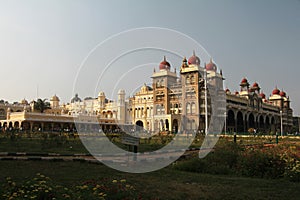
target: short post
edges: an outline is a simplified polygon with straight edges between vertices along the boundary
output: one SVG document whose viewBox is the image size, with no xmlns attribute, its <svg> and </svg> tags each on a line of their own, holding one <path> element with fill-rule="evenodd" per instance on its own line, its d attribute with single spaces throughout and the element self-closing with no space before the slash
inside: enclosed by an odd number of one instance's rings
<svg viewBox="0 0 300 200">
<path fill-rule="evenodd" d="M 276 144 L 278 144 L 278 134 L 276 134 Z"/>
<path fill-rule="evenodd" d="M 133 159 L 135 162 L 137 159 L 137 155 L 136 155 L 138 152 L 138 146 L 137 145 L 133 145 L 134 156 Z"/>
<path fill-rule="evenodd" d="M 236 143 L 237 137 L 235 132 L 234 135 L 234 143 Z"/>
</svg>

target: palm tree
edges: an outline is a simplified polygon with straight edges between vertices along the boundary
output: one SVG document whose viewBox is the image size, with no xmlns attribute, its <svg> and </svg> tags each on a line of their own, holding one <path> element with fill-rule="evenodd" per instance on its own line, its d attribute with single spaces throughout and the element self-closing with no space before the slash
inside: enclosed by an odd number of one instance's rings
<svg viewBox="0 0 300 200">
<path fill-rule="evenodd" d="M 40 111 L 42 113 L 46 110 L 51 108 L 50 105 L 50 103 L 46 100 L 48 99 L 41 100 L 43 99 L 37 99 L 37 101 L 34 101 L 34 109 Z"/>
</svg>

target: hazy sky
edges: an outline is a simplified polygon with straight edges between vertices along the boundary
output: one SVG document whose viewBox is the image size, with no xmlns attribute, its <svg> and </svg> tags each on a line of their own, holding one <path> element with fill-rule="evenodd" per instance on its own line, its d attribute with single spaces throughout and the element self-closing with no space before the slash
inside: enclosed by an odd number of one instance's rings
<svg viewBox="0 0 300 200">
<path fill-rule="evenodd" d="M 243 77 L 247 77 L 251 84 L 256 80 L 268 97 L 275 86 L 287 92 L 291 99 L 295 114 L 300 114 L 300 95 L 299 91 L 300 57 L 300 0 L 269 0 L 245 1 L 239 0 L 173 1 L 152 0 L 120 1 L 57 0 L 41 1 L 37 0 L 27 1 L 0 0 L 0 63 L 1 69 L 0 88 L 1 92 L 0 98 L 11 102 L 23 99 L 31 100 L 37 98 L 37 85 L 39 97 L 49 98 L 56 93 L 63 102 L 69 102 L 73 92 L 73 84 L 80 65 L 89 52 L 98 44 L 110 36 L 129 29 L 143 27 L 160 27 L 172 29 L 188 35 L 200 43 L 209 53 L 222 70 L 226 80 L 225 84 L 233 91 L 239 89 L 239 83 Z M 149 66 L 149 73 L 141 72 L 139 76 L 148 81 L 154 66 Z M 83 90 L 77 91 L 81 97 L 94 95 Z M 109 88 L 112 83 L 108 81 L 101 85 L 101 89 Z M 171 64 L 178 69 L 181 63 L 171 59 Z M 187 58 L 192 54 L 193 49 L 187 49 Z M 162 60 L 163 53 L 159 59 L 152 61 L 158 63 Z M 104 67 L 99 63 L 100 70 Z M 123 63 L 119 63 L 120 69 Z"/>
</svg>

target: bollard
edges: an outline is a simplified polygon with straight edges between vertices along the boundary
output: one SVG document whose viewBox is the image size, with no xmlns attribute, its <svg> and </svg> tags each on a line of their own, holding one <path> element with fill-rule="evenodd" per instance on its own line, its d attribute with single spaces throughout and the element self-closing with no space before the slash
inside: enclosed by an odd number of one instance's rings
<svg viewBox="0 0 300 200">
<path fill-rule="evenodd" d="M 278 144 L 278 134 L 276 134 L 276 144 Z"/>
<path fill-rule="evenodd" d="M 133 160 L 136 161 L 137 160 L 138 146 L 134 145 L 133 147 L 134 155 Z"/>
<path fill-rule="evenodd" d="M 234 135 L 234 143 L 236 143 L 236 142 L 237 137 L 235 133 Z"/>
</svg>

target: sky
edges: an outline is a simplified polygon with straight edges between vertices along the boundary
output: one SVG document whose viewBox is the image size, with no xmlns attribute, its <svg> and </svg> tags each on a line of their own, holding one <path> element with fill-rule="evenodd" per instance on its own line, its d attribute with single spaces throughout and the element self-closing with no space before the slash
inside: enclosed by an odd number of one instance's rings
<svg viewBox="0 0 300 200">
<path fill-rule="evenodd" d="M 130 55 L 126 58 L 118 60 L 111 69 L 105 72 L 105 78 L 97 82 L 96 86 L 74 87 L 83 63 L 96 66 L 98 77 L 104 69 L 106 65 L 92 56 L 85 60 L 95 47 L 112 36 L 131 29 L 146 27 L 159 27 L 180 32 L 189 36 L 202 45 L 216 63 L 219 69 L 221 68 L 226 79 L 225 84 L 231 91 L 239 90 L 239 84 L 243 77 L 247 78 L 251 84 L 257 81 L 264 92 L 268 97 L 276 86 L 285 91 L 291 100 L 291 105 L 296 115 L 300 115 L 300 96 L 298 83 L 300 71 L 300 0 L 255 0 L 251 1 L 241 0 L 189 0 L 185 1 L 163 0 L 124 0 L 120 1 L 104 0 L 46 0 L 42 1 L 34 0 L 0 0 L 0 98 L 10 102 L 19 101 L 24 98 L 30 101 L 39 97 L 48 99 L 55 94 L 65 103 L 69 102 L 76 91 L 80 97 L 95 96 L 97 90 L 102 90 L 109 94 L 112 89 L 124 87 L 126 89 L 132 87 L 132 91 L 136 90 L 144 82 L 149 83 L 153 68 L 157 66 L 167 52 L 161 52 L 148 50 L 135 54 L 129 63 Z M 117 84 L 113 77 L 122 76 L 122 67 L 138 60 L 136 65 L 141 64 L 144 58 L 146 64 L 131 74 L 127 74 L 126 82 Z M 181 61 L 170 56 L 171 67 L 179 69 Z M 184 49 L 185 56 L 190 57 L 194 49 Z M 111 52 L 120 46 L 116 45 L 107 50 Z M 200 57 L 202 63 L 209 61 Z M 85 80 L 90 81 L 88 73 Z M 102 51 L 104 58 L 106 53 Z"/>
</svg>

